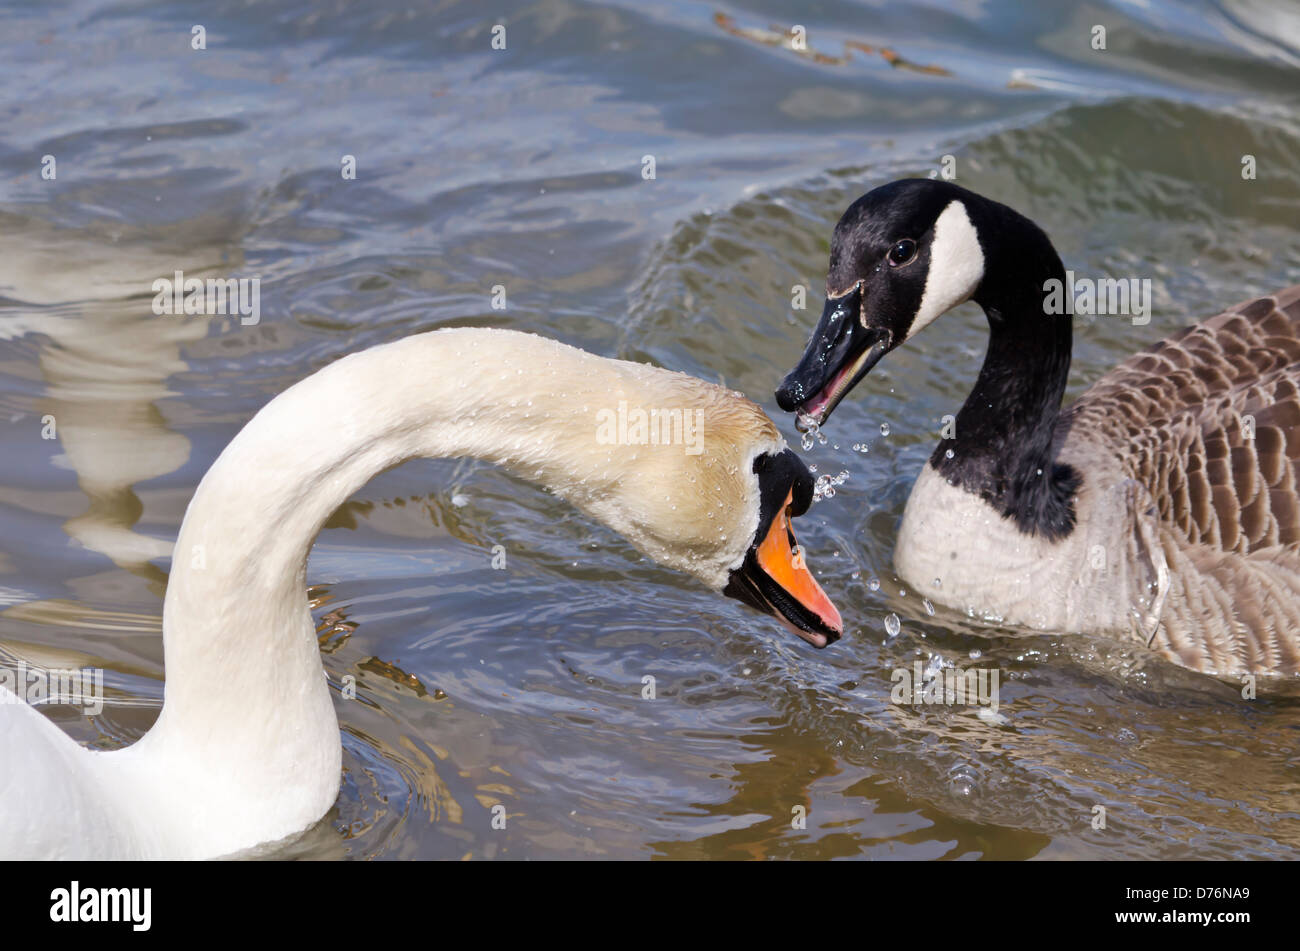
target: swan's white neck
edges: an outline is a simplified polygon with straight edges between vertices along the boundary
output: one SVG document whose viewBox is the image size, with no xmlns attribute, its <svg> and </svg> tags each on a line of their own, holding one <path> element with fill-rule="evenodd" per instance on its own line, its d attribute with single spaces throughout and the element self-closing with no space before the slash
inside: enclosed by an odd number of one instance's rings
<svg viewBox="0 0 1300 951">
<path fill-rule="evenodd" d="M 655 556 L 662 556 L 620 485 L 634 462 L 596 445 L 595 413 L 624 399 L 644 399 L 674 373 L 605 360 L 539 337 L 479 329 L 436 331 L 349 355 L 284 392 L 259 412 L 227 447 L 201 482 L 187 512 L 177 541 L 164 609 L 166 701 L 155 727 L 134 747 L 104 756 L 126 780 L 122 795 L 147 787 L 159 795 L 149 820 L 163 840 L 193 843 L 195 856 L 224 854 L 299 831 L 320 818 L 335 801 L 340 777 L 340 739 L 305 593 L 307 555 L 325 520 L 373 475 L 412 457 L 470 456 L 492 461 L 548 488 L 595 515 Z M 710 571 L 724 579 L 727 561 L 739 562 L 748 539 L 736 537 L 734 550 L 718 554 L 715 568 L 690 567 L 698 577 Z"/>
</svg>

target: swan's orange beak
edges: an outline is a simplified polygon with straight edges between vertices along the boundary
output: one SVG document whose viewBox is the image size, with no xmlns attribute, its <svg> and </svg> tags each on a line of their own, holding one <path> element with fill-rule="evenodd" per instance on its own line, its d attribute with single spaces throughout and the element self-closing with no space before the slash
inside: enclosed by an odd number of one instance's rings
<svg viewBox="0 0 1300 951">
<path fill-rule="evenodd" d="M 773 604 L 782 620 L 798 635 L 817 647 L 823 647 L 842 633 L 843 625 L 841 615 L 809 570 L 793 533 L 789 512 L 794 497 L 792 492 L 773 518 L 767 534 L 754 551 L 759 568 L 788 597 L 802 610 L 796 612 L 779 603 Z M 814 619 L 821 630 L 809 630 L 808 621 Z"/>
<path fill-rule="evenodd" d="M 803 462 L 788 447 L 776 452 L 759 454 L 753 466 L 759 485 L 758 525 L 742 563 L 731 570 L 722 593 L 781 620 L 794 634 L 821 649 L 842 636 L 843 624 L 840 614 L 808 569 L 791 527 L 791 519 L 807 511 L 814 498 L 815 480 Z"/>
</svg>

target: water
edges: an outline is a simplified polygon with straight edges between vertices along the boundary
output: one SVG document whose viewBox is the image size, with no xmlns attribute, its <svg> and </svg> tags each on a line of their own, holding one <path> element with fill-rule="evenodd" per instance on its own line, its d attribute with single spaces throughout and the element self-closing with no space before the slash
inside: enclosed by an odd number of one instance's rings
<svg viewBox="0 0 1300 951">
<path fill-rule="evenodd" d="M 113 702 L 98 718 L 51 713 L 79 741 L 112 748 L 139 738 L 156 716 L 162 690 L 160 612 L 170 546 L 196 482 L 229 438 L 270 396 L 348 351 L 453 323 L 507 326 L 725 381 L 764 404 L 795 447 L 801 438 L 770 394 L 799 354 L 819 310 L 830 228 L 849 200 L 897 175 L 939 175 L 949 155 L 958 181 L 1035 217 L 1076 272 L 1151 277 L 1156 301 L 1149 325 L 1110 318 L 1079 319 L 1071 396 L 1131 351 L 1248 295 L 1299 281 L 1300 22 L 1290 0 L 1051 3 L 825 3 L 800 16 L 818 58 L 771 41 L 785 5 L 759 2 L 640 4 L 541 0 L 535 3 L 407 5 L 207 4 L 200 15 L 178 4 L 4 5 L 0 150 L 0 659 L 105 666 Z M 818 653 L 768 621 L 640 558 L 625 541 L 501 472 L 463 461 L 411 464 L 377 478 L 333 517 L 308 566 L 328 675 L 356 677 L 358 700 L 339 700 L 346 778 L 335 809 L 286 854 L 320 857 L 985 857 L 1300 857 L 1300 710 L 1284 695 L 1243 702 L 1236 686 L 1189 674 L 1132 646 L 1066 634 L 1022 634 L 896 596 L 891 545 L 912 480 L 972 382 L 986 340 L 982 316 L 969 304 L 884 361 L 842 405 L 805 458 L 851 477 L 797 526 L 814 571 L 847 619 L 846 637 Z M 174 272 L 261 277 L 260 324 L 152 316 L 150 283 Z M 891 672 L 937 661 L 1002 672 L 999 710 L 892 704 Z M 892 430 L 867 456 L 849 447 L 884 419 Z M 882 644 L 878 618 L 898 615 L 902 633 Z M 893 49 L 912 70 L 844 42 Z M 506 52 L 489 50 L 498 16 L 508 28 Z M 196 17 L 207 27 L 207 50 L 189 48 Z M 1095 23 L 1108 26 L 1106 51 L 1089 46 Z M 490 828 L 496 803 L 512 816 L 505 831 Z M 790 828 L 795 804 L 808 806 L 807 829 Z M 57 159 L 56 181 L 39 178 L 44 155 Z M 39 438 L 44 416 L 57 418 L 58 439 Z M 495 544 L 509 553 L 505 572 L 490 568 Z M 1242 180 L 1242 155 L 1255 156 L 1259 176 Z M 1097 804 L 1107 806 L 1108 829 L 1090 828 Z M 356 180 L 341 178 L 344 155 L 356 158 Z"/>
<path fill-rule="evenodd" d="M 815 481 L 812 498 L 813 502 L 831 499 L 836 495 L 837 490 L 849 477 L 848 470 L 843 470 L 834 476 L 827 475 L 818 476 Z"/>
</svg>

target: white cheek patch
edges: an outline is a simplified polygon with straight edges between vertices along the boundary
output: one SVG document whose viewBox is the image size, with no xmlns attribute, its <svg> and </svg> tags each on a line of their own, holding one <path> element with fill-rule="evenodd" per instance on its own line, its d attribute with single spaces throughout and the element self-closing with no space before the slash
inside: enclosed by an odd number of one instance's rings
<svg viewBox="0 0 1300 951">
<path fill-rule="evenodd" d="M 933 239 L 931 243 L 929 268 L 922 298 L 906 339 L 909 339 L 945 312 L 968 299 L 975 292 L 984 274 L 984 259 L 976 231 L 962 202 L 955 200 L 948 204 L 935 222 Z"/>
</svg>

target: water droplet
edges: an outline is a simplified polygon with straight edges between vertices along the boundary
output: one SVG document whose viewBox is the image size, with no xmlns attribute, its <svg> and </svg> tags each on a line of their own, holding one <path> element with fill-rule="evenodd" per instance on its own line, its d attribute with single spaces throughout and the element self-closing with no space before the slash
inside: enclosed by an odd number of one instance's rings
<svg viewBox="0 0 1300 951">
<path fill-rule="evenodd" d="M 880 586 L 880 581 L 875 577 L 873 577 L 868 580 L 867 584 L 870 591 L 875 592 L 879 590 Z"/>
<path fill-rule="evenodd" d="M 890 427 L 888 423 L 882 423 L 880 426 L 880 431 L 883 436 L 888 436 L 890 433 Z"/>
<path fill-rule="evenodd" d="M 900 632 L 901 628 L 901 624 L 900 620 L 896 614 L 892 612 L 885 617 L 884 624 L 887 633 L 891 638 L 897 636 Z"/>
<path fill-rule="evenodd" d="M 937 577 L 933 579 L 932 585 L 936 589 L 941 589 L 941 578 Z"/>
<path fill-rule="evenodd" d="M 946 663 L 944 659 L 941 655 L 934 654 L 930 656 L 923 675 L 923 679 L 928 682 L 940 675 L 945 667 L 952 667 L 952 663 Z"/>
<path fill-rule="evenodd" d="M 954 458 L 955 453 L 952 449 L 948 449 L 945 453 L 945 458 L 950 459 Z"/>
<path fill-rule="evenodd" d="M 803 431 L 801 439 L 802 446 L 805 451 L 811 450 L 815 444 L 825 446 L 828 442 L 828 437 L 821 433 L 819 425 L 812 416 L 801 414 L 797 417 L 799 428 Z"/>
<path fill-rule="evenodd" d="M 932 616 L 936 613 L 933 605 L 928 598 L 923 598 L 922 603 L 928 615 Z"/>
<path fill-rule="evenodd" d="M 834 497 L 837 487 L 843 484 L 849 477 L 849 473 L 845 469 L 836 476 L 823 475 L 818 477 L 815 482 L 813 496 L 813 501 L 816 502 Z"/>
<path fill-rule="evenodd" d="M 969 655 L 970 659 L 974 660 L 978 660 L 982 657 L 982 653 L 983 652 L 976 648 L 970 650 Z"/>
<path fill-rule="evenodd" d="M 972 767 L 963 764 L 952 768 L 949 772 L 948 781 L 951 791 L 954 795 L 965 798 L 973 796 L 978 792 L 979 784 L 978 774 Z"/>
</svg>

